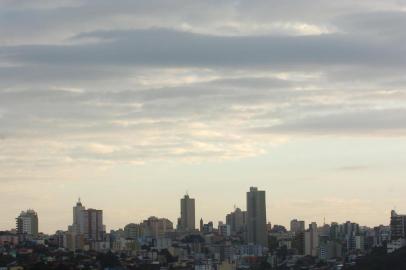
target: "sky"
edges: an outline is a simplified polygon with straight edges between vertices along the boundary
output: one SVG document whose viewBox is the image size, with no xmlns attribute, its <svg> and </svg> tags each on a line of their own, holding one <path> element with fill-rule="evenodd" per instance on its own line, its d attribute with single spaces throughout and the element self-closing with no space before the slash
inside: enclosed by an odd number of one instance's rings
<svg viewBox="0 0 406 270">
<path fill-rule="evenodd" d="M 391 209 L 406 213 L 406 32 L 406 0 L 331 1 L 327 0 L 249 0 L 166 1 L 148 0 L 131 1 L 89 0 L 1 0 L 0 9 L 0 230 L 12 229 L 19 212 L 30 208 L 38 212 L 40 231 L 51 233 L 72 223 L 72 209 L 79 196 L 86 207 L 102 209 L 107 230 L 121 228 L 132 222 L 139 222 L 151 216 L 167 217 L 175 224 L 180 212 L 180 199 L 186 192 L 196 200 L 196 220 L 221 222 L 235 206 L 246 209 L 245 195 L 251 185 L 266 191 L 267 219 L 274 224 L 288 225 L 293 218 L 322 223 L 351 221 L 370 226 L 388 224 Z"/>
</svg>

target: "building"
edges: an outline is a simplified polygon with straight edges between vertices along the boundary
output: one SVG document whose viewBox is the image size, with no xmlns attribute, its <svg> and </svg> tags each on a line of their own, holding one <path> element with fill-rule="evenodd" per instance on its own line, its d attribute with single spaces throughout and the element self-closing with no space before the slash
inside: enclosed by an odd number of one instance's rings
<svg viewBox="0 0 406 270">
<path fill-rule="evenodd" d="M 16 245 L 19 243 L 19 239 L 17 235 L 7 231 L 8 232 L 0 232 L 0 246 L 7 244 Z"/>
<path fill-rule="evenodd" d="M 102 241 L 104 238 L 105 233 L 105 229 L 103 223 L 103 211 L 101 210 L 92 209 L 82 210 L 82 219 L 83 217 L 84 228 L 83 232 L 86 240 L 91 241 Z"/>
<path fill-rule="evenodd" d="M 211 222 L 207 222 L 209 223 L 203 225 L 203 233 L 205 234 L 209 234 L 213 232 L 214 227 L 213 222 L 209 221 Z"/>
<path fill-rule="evenodd" d="M 391 236 L 391 240 L 405 239 L 406 237 L 406 215 L 400 215 L 395 212 L 397 211 L 392 210 L 391 213 L 390 226 Z"/>
<path fill-rule="evenodd" d="M 319 235 L 317 225 L 314 221 L 309 225 L 309 229 L 305 232 L 304 237 L 304 246 L 305 250 L 304 251 L 304 255 L 308 255 L 312 256 L 317 257 L 319 252 Z"/>
<path fill-rule="evenodd" d="M 231 234 L 231 229 L 230 225 L 226 224 L 219 224 L 218 228 L 218 232 L 220 236 L 221 235 L 225 237 L 229 237 Z"/>
<path fill-rule="evenodd" d="M 305 231 L 305 221 L 301 221 L 296 219 L 292 219 L 290 223 L 290 231 L 295 233 L 296 234 L 300 233 Z"/>
<path fill-rule="evenodd" d="M 187 193 L 180 201 L 181 215 L 178 226 L 179 229 L 185 231 L 191 231 L 195 230 L 195 199 L 192 198 L 191 199 Z"/>
<path fill-rule="evenodd" d="M 249 244 L 261 245 L 267 248 L 268 244 L 268 240 L 266 229 L 266 206 L 265 191 L 260 191 L 255 187 L 251 187 L 249 192 L 247 192 L 247 240 Z"/>
<path fill-rule="evenodd" d="M 36 237 L 38 234 L 38 217 L 37 213 L 33 210 L 30 209 L 26 211 L 22 211 L 18 217 L 16 218 L 16 222 L 17 234 L 21 235 L 25 235 L 33 237 Z"/>
<path fill-rule="evenodd" d="M 388 253 L 392 253 L 397 250 L 406 246 L 406 240 L 401 238 L 399 239 L 390 241 L 392 242 L 387 243 L 387 251 Z"/>
<path fill-rule="evenodd" d="M 200 220 L 200 222 L 199 231 L 202 232 L 203 232 L 204 222 L 202 217 Z"/>
<path fill-rule="evenodd" d="M 140 225 L 139 224 L 131 223 L 129 224 L 127 224 L 124 228 L 124 234 L 125 238 L 130 239 L 138 239 L 142 234 L 142 229 Z"/>
<path fill-rule="evenodd" d="M 83 234 L 84 232 L 84 225 L 85 227 L 83 216 L 83 211 L 85 211 L 85 207 L 82 204 L 80 198 L 79 198 L 77 204 L 76 202 L 76 206 L 73 207 L 73 221 L 72 226 L 70 229 L 71 232 L 75 232 L 77 234 Z"/>
<path fill-rule="evenodd" d="M 234 211 L 226 215 L 226 224 L 230 226 L 232 235 L 233 234 L 235 234 L 240 233 L 245 231 L 246 229 L 247 212 L 246 211 L 242 211 L 240 208 L 236 208 Z"/>
<path fill-rule="evenodd" d="M 69 232 L 69 231 L 65 233 L 63 237 L 63 247 L 71 251 L 82 250 L 84 249 L 85 243 L 84 234 L 78 234 L 75 232 Z"/>
<path fill-rule="evenodd" d="M 173 223 L 169 220 L 165 218 L 159 218 L 152 216 L 145 220 L 141 223 L 142 233 L 143 236 L 151 237 L 155 239 L 157 239 L 160 237 L 165 235 L 165 233 L 173 230 Z"/>
</svg>

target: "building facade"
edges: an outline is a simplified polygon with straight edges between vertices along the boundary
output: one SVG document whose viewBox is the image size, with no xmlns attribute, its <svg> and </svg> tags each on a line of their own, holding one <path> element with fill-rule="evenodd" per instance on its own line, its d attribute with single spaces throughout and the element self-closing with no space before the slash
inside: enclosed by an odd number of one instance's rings
<svg viewBox="0 0 406 270">
<path fill-rule="evenodd" d="M 33 210 L 30 209 L 26 211 L 22 211 L 18 217 L 16 218 L 16 222 L 17 234 L 22 235 L 27 235 L 32 237 L 36 237 L 38 234 L 38 217 L 37 213 Z"/>
<path fill-rule="evenodd" d="M 178 226 L 180 230 L 187 231 L 191 231 L 195 230 L 195 199 L 191 198 L 186 194 L 180 201 L 181 215 Z"/>
<path fill-rule="evenodd" d="M 261 245 L 267 248 L 268 244 L 268 240 L 266 228 L 266 204 L 265 191 L 260 191 L 255 187 L 251 187 L 249 192 L 247 192 L 247 240 L 249 244 Z"/>
</svg>

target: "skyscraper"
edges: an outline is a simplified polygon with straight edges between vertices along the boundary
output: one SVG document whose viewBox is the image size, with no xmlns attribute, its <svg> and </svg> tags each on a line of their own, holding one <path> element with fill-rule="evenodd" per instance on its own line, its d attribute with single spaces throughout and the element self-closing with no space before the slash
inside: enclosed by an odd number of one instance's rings
<svg viewBox="0 0 406 270">
<path fill-rule="evenodd" d="M 103 211 L 101 210 L 92 209 L 88 209 L 82 211 L 84 226 L 84 231 L 85 239 L 91 241 L 101 241 L 103 240 L 105 231 L 103 223 Z"/>
<path fill-rule="evenodd" d="M 83 234 L 84 232 L 84 227 L 83 212 L 85 209 L 85 208 L 82 204 L 79 197 L 77 204 L 76 202 L 76 206 L 73 207 L 73 222 L 71 230 L 72 231 L 78 234 Z"/>
<path fill-rule="evenodd" d="M 26 235 L 34 237 L 38 235 L 38 217 L 37 213 L 33 210 L 30 209 L 26 211 L 22 211 L 18 217 L 16 218 L 17 232 L 18 234 L 22 235 Z"/>
<path fill-rule="evenodd" d="M 266 229 L 266 206 L 265 191 L 260 191 L 255 187 L 250 187 L 250 191 L 247 194 L 247 237 L 248 243 L 258 244 L 267 247 L 268 245 L 268 239 Z"/>
<path fill-rule="evenodd" d="M 180 202 L 181 206 L 181 216 L 179 222 L 180 222 L 179 227 L 179 229 L 186 231 L 190 231 L 195 230 L 195 199 L 192 198 L 191 199 L 187 193 L 181 200 Z"/>
</svg>

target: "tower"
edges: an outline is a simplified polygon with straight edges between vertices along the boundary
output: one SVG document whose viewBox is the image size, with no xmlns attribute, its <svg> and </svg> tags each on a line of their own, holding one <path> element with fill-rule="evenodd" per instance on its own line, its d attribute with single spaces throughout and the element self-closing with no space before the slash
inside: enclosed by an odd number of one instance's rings
<svg viewBox="0 0 406 270">
<path fill-rule="evenodd" d="M 181 211 L 180 225 L 180 229 L 186 231 L 190 231 L 195 230 L 195 199 L 192 198 L 191 199 L 187 193 L 180 201 Z"/>
<path fill-rule="evenodd" d="M 73 232 L 77 233 L 78 234 L 83 234 L 84 232 L 84 227 L 83 210 L 84 212 L 86 208 L 82 205 L 80 198 L 79 198 L 77 204 L 76 202 L 76 206 L 73 207 L 73 219 L 72 228 Z"/>
<path fill-rule="evenodd" d="M 265 191 L 260 191 L 255 187 L 251 187 L 249 192 L 247 192 L 247 236 L 248 243 L 257 244 L 266 247 L 268 246 L 268 239 L 266 229 L 266 212 Z"/>
</svg>

